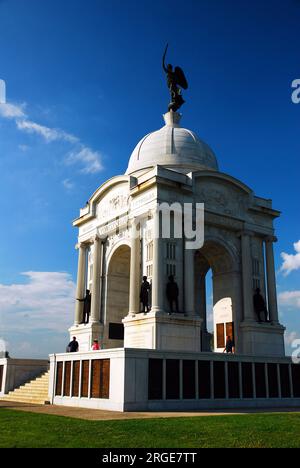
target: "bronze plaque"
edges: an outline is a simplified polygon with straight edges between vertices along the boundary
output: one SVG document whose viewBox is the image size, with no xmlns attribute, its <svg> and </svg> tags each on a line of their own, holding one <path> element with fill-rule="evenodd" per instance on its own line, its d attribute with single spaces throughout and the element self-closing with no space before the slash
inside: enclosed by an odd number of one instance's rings
<svg viewBox="0 0 300 468">
<path fill-rule="evenodd" d="M 63 366 L 63 362 L 57 362 L 56 369 L 56 386 L 55 395 L 57 395 L 61 396 L 62 392 L 62 376 Z"/>
<path fill-rule="evenodd" d="M 82 363 L 82 372 L 81 391 L 81 397 L 88 397 L 89 379 L 89 361 L 87 360 L 83 360 Z"/>
<path fill-rule="evenodd" d="M 64 382 L 64 387 L 63 396 L 70 396 L 70 386 L 71 368 L 71 363 L 70 361 L 66 361 L 65 363 Z"/>
<path fill-rule="evenodd" d="M 72 390 L 72 396 L 74 397 L 78 397 L 79 395 L 79 383 L 80 365 L 80 361 L 73 361 L 73 371 Z"/>
</svg>

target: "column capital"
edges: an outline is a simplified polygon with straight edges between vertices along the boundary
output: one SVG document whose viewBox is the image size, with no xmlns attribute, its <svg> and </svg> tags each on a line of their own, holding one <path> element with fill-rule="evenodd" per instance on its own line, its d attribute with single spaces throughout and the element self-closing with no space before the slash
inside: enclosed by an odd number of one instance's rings
<svg viewBox="0 0 300 468">
<path fill-rule="evenodd" d="M 274 243 L 278 241 L 278 238 L 277 237 L 272 235 L 269 235 L 264 238 L 264 239 L 266 243 Z"/>
<path fill-rule="evenodd" d="M 86 248 L 88 244 L 87 243 L 86 241 L 82 242 L 77 242 L 75 245 L 75 249 L 78 250 L 81 248 Z"/>
<path fill-rule="evenodd" d="M 246 236 L 250 237 L 254 237 L 254 232 L 246 229 L 245 230 L 241 230 L 236 233 L 237 237 L 246 237 Z"/>
</svg>

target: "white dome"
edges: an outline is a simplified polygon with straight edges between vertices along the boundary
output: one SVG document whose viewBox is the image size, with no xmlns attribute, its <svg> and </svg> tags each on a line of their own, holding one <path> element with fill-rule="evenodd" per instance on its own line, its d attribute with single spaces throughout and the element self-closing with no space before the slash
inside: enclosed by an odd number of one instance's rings
<svg viewBox="0 0 300 468">
<path fill-rule="evenodd" d="M 150 133 L 143 138 L 137 145 L 131 155 L 126 174 L 132 174 L 141 170 L 154 167 L 160 165 L 177 171 L 186 173 L 205 169 L 218 170 L 218 165 L 217 160 L 213 152 L 209 146 L 198 138 L 196 134 L 188 129 L 182 128 L 179 125 L 181 115 L 170 111 L 164 117 L 166 125 L 159 130 Z"/>
</svg>

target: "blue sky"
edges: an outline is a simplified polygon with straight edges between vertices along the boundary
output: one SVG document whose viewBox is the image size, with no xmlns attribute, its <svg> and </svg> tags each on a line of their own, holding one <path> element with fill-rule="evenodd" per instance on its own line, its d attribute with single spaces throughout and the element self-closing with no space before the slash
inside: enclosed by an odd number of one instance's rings
<svg viewBox="0 0 300 468">
<path fill-rule="evenodd" d="M 77 233 L 71 223 L 94 190 L 109 177 L 124 173 L 130 155 L 137 141 L 147 133 L 162 126 L 161 114 L 166 111 L 168 93 L 161 67 L 161 57 L 166 41 L 170 44 L 168 55 L 170 62 L 182 66 L 187 76 L 190 88 L 185 92 L 182 124 L 193 130 L 212 147 L 217 156 L 221 170 L 238 178 L 248 185 L 260 196 L 273 199 L 273 206 L 283 212 L 276 224 L 278 242 L 275 247 L 276 266 L 279 271 L 283 261 L 280 253 L 287 252 L 286 269 L 277 275 L 281 320 L 288 328 L 287 343 L 300 336 L 300 246 L 293 246 L 300 238 L 299 206 L 300 106 L 291 101 L 292 81 L 300 77 L 299 39 L 300 1 L 196 0 L 177 1 L 93 0 L 0 0 L 0 78 L 6 81 L 8 106 L 0 115 L 0 178 L 2 225 L 0 232 L 0 299 L 2 327 L 0 334 L 7 342 L 12 355 L 45 356 L 48 352 L 64 350 L 73 313 L 74 283 L 76 279 L 77 255 L 74 249 Z"/>
</svg>

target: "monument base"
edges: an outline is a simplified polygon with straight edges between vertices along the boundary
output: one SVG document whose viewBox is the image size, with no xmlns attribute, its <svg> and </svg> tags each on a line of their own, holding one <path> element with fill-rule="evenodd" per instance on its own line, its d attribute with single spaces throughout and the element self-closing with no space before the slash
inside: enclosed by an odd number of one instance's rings
<svg viewBox="0 0 300 468">
<path fill-rule="evenodd" d="M 240 353 L 255 356 L 277 356 L 281 357 L 285 356 L 284 335 L 285 327 L 277 323 L 258 323 L 253 321 L 249 322 L 244 321 L 240 324 L 240 328 L 242 335 L 242 339 L 240 339 L 240 343 L 242 343 L 243 348 Z"/>
<path fill-rule="evenodd" d="M 85 352 L 90 351 L 93 343 L 93 339 L 97 339 L 101 345 L 102 340 L 103 330 L 103 324 L 97 323 L 88 323 L 84 324 L 74 325 L 69 328 L 70 338 L 70 342 L 75 335 L 77 341 L 79 344 L 79 352 Z"/>
<path fill-rule="evenodd" d="M 160 350 L 165 351 L 174 350 L 178 351 L 201 352 L 201 329 L 202 319 L 195 316 L 184 316 L 183 314 L 175 313 L 171 315 L 164 313 L 150 312 L 148 313 L 142 313 L 132 316 L 128 316 L 123 319 L 124 329 L 124 348 L 139 348 Z"/>
</svg>

